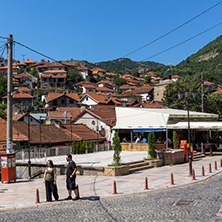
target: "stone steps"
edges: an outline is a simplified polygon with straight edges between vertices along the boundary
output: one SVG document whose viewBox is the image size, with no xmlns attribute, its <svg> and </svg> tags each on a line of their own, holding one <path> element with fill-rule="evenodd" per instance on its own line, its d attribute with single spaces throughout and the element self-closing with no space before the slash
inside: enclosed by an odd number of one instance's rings
<svg viewBox="0 0 222 222">
<path fill-rule="evenodd" d="M 154 167 L 150 165 L 149 164 L 147 161 L 137 161 L 135 162 L 127 163 L 127 164 L 129 167 L 129 173 L 131 173 L 137 171 L 148 169 Z"/>
<path fill-rule="evenodd" d="M 200 160 L 206 156 L 203 154 L 203 153 L 195 151 L 193 151 L 193 160 L 195 161 L 196 160 Z"/>
<path fill-rule="evenodd" d="M 147 165 L 143 165 L 145 166 L 141 166 L 132 168 L 129 169 L 129 173 L 131 173 L 137 171 L 148 169 L 153 168 L 153 166 Z"/>
</svg>

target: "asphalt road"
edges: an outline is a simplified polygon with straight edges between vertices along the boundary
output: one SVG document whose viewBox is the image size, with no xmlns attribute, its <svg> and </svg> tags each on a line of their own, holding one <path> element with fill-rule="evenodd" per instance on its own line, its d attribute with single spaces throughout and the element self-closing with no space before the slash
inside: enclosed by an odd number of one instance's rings
<svg viewBox="0 0 222 222">
<path fill-rule="evenodd" d="M 200 222 L 222 221 L 222 217 L 216 215 L 218 213 L 222 204 L 222 174 L 219 174 L 206 181 L 183 187 L 166 190 L 158 192 L 152 192 L 144 194 L 107 198 L 99 200 L 88 200 L 74 201 L 69 204 L 53 205 L 37 208 L 0 212 L 0 221 L 79 221 L 121 221 L 152 221 L 150 222 L 159 221 L 171 221 L 202 221 Z"/>
</svg>

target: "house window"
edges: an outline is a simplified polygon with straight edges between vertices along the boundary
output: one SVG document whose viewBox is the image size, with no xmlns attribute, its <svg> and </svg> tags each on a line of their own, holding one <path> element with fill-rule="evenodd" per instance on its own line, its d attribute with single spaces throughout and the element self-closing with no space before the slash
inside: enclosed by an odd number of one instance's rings
<svg viewBox="0 0 222 222">
<path fill-rule="evenodd" d="M 65 102 L 65 100 L 61 100 L 61 104 L 64 104 Z"/>
<path fill-rule="evenodd" d="M 75 102 L 73 100 L 69 100 L 69 103 L 72 104 Z"/>
</svg>

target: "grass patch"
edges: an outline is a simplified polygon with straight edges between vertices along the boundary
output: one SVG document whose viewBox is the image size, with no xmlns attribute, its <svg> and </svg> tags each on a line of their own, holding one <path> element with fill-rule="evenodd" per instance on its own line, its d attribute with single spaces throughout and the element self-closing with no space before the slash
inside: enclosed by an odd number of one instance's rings
<svg viewBox="0 0 222 222">
<path fill-rule="evenodd" d="M 143 160 L 157 160 L 157 158 L 146 158 Z"/>
<path fill-rule="evenodd" d="M 108 167 L 114 167 L 122 166 L 126 165 L 122 163 L 118 164 L 114 163 L 112 164 L 108 164 Z"/>
</svg>

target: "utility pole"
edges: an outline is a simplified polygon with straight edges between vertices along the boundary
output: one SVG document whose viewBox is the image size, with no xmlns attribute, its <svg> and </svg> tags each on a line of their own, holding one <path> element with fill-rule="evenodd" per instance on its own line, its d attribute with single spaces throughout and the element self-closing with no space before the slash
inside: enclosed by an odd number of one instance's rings
<svg viewBox="0 0 222 222">
<path fill-rule="evenodd" d="M 12 55 L 13 49 L 12 51 L 13 41 L 13 36 L 10 34 L 8 37 L 8 66 L 7 87 L 7 150 L 6 152 L 10 154 L 11 153 L 12 153 L 13 144 L 12 141 L 12 95 L 13 91 L 12 84 Z"/>
<path fill-rule="evenodd" d="M 203 87 L 204 83 L 203 80 L 203 73 L 201 73 L 201 92 L 202 106 L 202 112 L 204 112 L 204 92 Z"/>
</svg>

